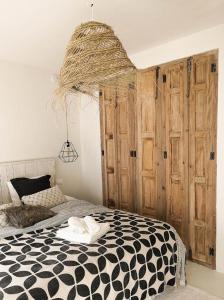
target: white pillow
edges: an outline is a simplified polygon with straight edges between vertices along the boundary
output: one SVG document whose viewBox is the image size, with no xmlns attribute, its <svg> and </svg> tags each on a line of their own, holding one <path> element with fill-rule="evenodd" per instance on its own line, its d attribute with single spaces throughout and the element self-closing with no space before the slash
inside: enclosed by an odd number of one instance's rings
<svg viewBox="0 0 224 300">
<path fill-rule="evenodd" d="M 11 199 L 13 204 L 16 205 L 21 205 L 21 201 L 19 196 L 17 192 L 13 186 L 11 182 L 12 181 L 8 181 L 7 184 Z"/>
<path fill-rule="evenodd" d="M 35 206 L 40 205 L 49 208 L 55 207 L 56 206 L 67 201 L 65 197 L 59 187 L 57 185 L 53 187 L 39 192 L 37 193 L 22 197 L 22 202 L 27 205 L 30 205 Z"/>
<path fill-rule="evenodd" d="M 11 182 L 12 181 L 8 181 L 7 184 L 11 199 L 13 204 L 17 206 L 17 205 L 21 205 L 21 200 L 16 190 L 13 186 Z M 41 175 L 39 176 L 31 177 L 31 179 L 39 178 L 45 175 Z"/>
</svg>

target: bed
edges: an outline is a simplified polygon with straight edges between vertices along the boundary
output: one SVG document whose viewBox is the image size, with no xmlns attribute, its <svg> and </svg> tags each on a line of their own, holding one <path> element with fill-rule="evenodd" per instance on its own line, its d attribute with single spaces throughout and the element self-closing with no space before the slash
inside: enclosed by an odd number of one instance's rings
<svg viewBox="0 0 224 300">
<path fill-rule="evenodd" d="M 94 205 L 86 201 L 67 197 L 67 201 L 53 208 L 57 215 L 51 218 L 24 229 L 16 229 L 10 226 L 0 230 L 0 299 L 8 300 L 45 299 L 78 299 L 109 300 L 130 299 L 134 300 L 143 299 L 151 299 L 155 296 L 164 292 L 168 286 L 174 286 L 185 283 L 185 248 L 174 228 L 166 223 L 126 212 L 117 210 L 112 210 L 99 205 Z M 111 228 L 109 232 L 93 244 L 76 244 L 56 237 L 56 233 L 59 228 L 68 226 L 67 220 L 71 215 L 80 217 L 90 215 L 99 222 L 109 222 Z M 54 165 L 45 162 L 46 165 L 51 168 L 54 175 Z M 41 169 L 40 173 L 50 171 Z"/>
</svg>

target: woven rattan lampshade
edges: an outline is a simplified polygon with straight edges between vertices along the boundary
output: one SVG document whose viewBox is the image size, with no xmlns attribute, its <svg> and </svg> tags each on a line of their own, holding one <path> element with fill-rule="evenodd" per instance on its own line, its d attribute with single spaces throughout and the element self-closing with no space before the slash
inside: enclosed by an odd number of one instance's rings
<svg viewBox="0 0 224 300">
<path fill-rule="evenodd" d="M 126 52 L 121 43 L 110 26 L 100 22 L 90 21 L 77 27 L 68 45 L 63 66 L 62 66 L 59 77 L 59 86 L 57 90 L 57 94 L 62 97 L 66 95 L 69 92 L 81 92 L 91 94 L 97 90 L 98 90 L 99 85 L 106 84 L 110 84 L 120 76 L 129 74 L 134 72 L 136 68 L 135 67 L 128 57 Z"/>
</svg>

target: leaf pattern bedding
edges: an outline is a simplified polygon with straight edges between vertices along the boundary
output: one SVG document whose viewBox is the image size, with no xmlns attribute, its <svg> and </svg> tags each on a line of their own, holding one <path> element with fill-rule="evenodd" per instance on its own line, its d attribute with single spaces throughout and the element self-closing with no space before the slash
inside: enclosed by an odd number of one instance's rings
<svg viewBox="0 0 224 300">
<path fill-rule="evenodd" d="M 47 299 L 62 300 L 68 299 L 87 300 L 119 300 L 128 299 L 135 300 L 146 299 L 164 292 L 166 286 L 174 286 L 180 278 L 184 282 L 185 249 L 175 230 L 169 224 L 137 215 L 116 210 L 90 214 L 99 222 L 109 222 L 111 227 L 110 231 L 95 243 L 89 245 L 72 243 L 55 237 L 56 231 L 60 228 L 68 226 L 67 221 L 60 225 L 44 229 L 38 229 L 31 232 L 8 237 L 0 241 L 0 299 L 9 300 L 25 300 L 30 299 L 43 300 Z"/>
</svg>

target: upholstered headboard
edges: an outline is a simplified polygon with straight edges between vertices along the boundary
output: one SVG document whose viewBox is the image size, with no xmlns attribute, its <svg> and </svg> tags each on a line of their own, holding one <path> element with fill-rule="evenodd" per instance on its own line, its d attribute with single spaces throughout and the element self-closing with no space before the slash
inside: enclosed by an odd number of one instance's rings
<svg viewBox="0 0 224 300">
<path fill-rule="evenodd" d="M 11 200 L 8 189 L 7 185 L 7 181 L 8 181 L 13 178 L 20 177 L 32 177 L 44 175 L 48 174 L 51 175 L 51 184 L 54 185 L 55 183 L 55 158 L 44 158 L 42 159 L 37 159 L 21 161 L 10 162 L 0 163 L 0 204 L 5 203 L 11 202 Z"/>
</svg>

